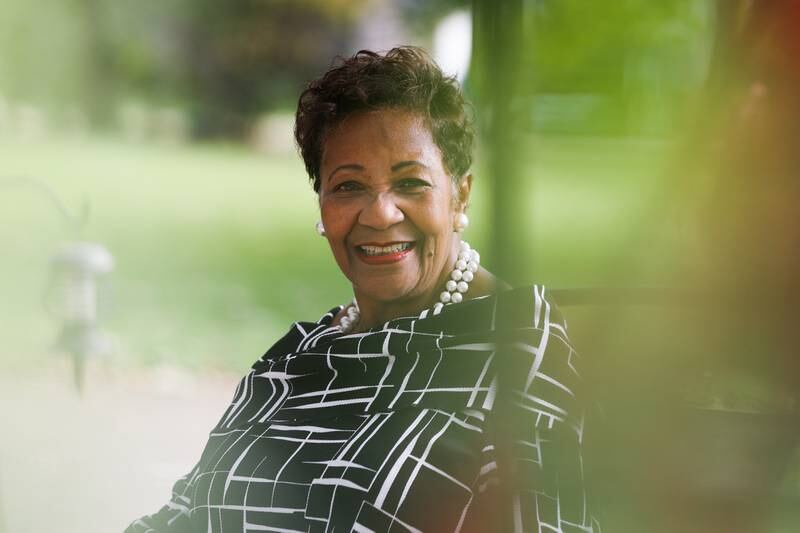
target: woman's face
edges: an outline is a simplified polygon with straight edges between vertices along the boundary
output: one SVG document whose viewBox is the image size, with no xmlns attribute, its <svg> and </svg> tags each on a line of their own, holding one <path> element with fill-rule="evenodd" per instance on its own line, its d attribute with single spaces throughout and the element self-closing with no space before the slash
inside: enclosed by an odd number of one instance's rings
<svg viewBox="0 0 800 533">
<path fill-rule="evenodd" d="M 377 303 L 427 302 L 440 292 L 457 256 L 458 236 L 454 231 L 455 218 L 467 203 L 471 180 L 466 179 L 456 188 L 444 168 L 440 151 L 423 119 L 410 111 L 388 109 L 362 112 L 349 116 L 326 136 L 321 162 L 319 202 L 327 238 L 339 267 L 352 283 L 359 303 L 368 298 Z"/>
</svg>

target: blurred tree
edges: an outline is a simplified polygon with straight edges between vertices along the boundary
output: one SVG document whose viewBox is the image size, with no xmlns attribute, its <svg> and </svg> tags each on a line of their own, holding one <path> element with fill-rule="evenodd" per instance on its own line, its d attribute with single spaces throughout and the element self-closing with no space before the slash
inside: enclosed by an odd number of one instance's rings
<svg viewBox="0 0 800 533">
<path fill-rule="evenodd" d="M 360 9 L 366 0 L 251 0 L 233 3 L 216 2 L 211 0 L 181 0 L 163 5 L 128 5 L 102 0 L 91 0 L 109 5 L 106 24 L 115 28 L 112 48 L 115 52 L 117 70 L 114 75 L 119 81 L 121 91 L 150 100 L 167 100 L 188 108 L 193 120 L 195 135 L 201 137 L 241 137 L 247 133 L 251 123 L 259 114 L 272 109 L 293 107 L 296 96 L 306 82 L 329 64 L 331 56 L 346 51 L 348 35 Z"/>
<path fill-rule="evenodd" d="M 0 4 L 0 93 L 23 100 L 77 104 L 87 110 L 97 125 L 113 124 L 117 105 L 127 100 L 186 108 L 191 112 L 197 136 L 240 136 L 259 113 L 281 107 L 290 108 L 305 82 L 326 68 L 335 54 L 348 52 L 351 32 L 367 0 L 247 0 L 231 3 L 202 0 L 176 0 L 169 2 L 117 2 L 113 0 L 43 0 L 47 5 L 36 8 L 22 0 L 6 0 Z M 49 17 L 41 17 L 42 9 L 48 9 Z"/>
<path fill-rule="evenodd" d="M 199 0 L 192 3 L 181 23 L 183 70 L 184 81 L 193 105 L 197 128 L 196 133 L 202 136 L 237 136 L 246 131 L 251 120 L 259 113 L 269 109 L 294 107 L 296 97 L 307 81 L 326 68 L 334 54 L 347 50 L 349 33 L 365 0 L 324 2 L 320 0 L 254 0 L 232 4 L 208 0 Z"/>
<path fill-rule="evenodd" d="M 304 82 L 326 68 L 334 54 L 352 52 L 353 31 L 371 0 L 244 0 L 237 2 L 174 0 L 167 2 L 117 2 L 113 0 L 43 0 L 34 4 L 20 0 L 0 1 L 0 93 L 15 99 L 76 104 L 88 109 L 97 123 L 112 123 L 117 103 L 128 99 L 186 108 L 191 112 L 197 136 L 239 136 L 246 132 L 254 115 L 276 108 L 291 108 Z M 672 119 L 669 107 L 703 79 L 711 43 L 706 40 L 713 17 L 712 0 L 633 0 L 603 4 L 602 9 L 584 0 L 525 0 L 523 10 L 526 39 L 518 51 L 494 50 L 495 54 L 520 53 L 523 92 L 549 96 L 532 101 L 525 115 L 536 129 L 591 132 L 663 130 Z M 395 4 L 414 34 L 429 35 L 440 18 L 454 10 L 470 7 L 468 0 L 384 0 Z"/>
</svg>

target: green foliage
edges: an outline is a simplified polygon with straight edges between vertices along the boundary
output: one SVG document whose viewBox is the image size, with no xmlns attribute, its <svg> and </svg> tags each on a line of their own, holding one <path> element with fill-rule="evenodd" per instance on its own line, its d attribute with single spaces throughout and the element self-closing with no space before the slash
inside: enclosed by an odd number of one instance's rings
<svg viewBox="0 0 800 533">
<path fill-rule="evenodd" d="M 590 133 L 609 131 L 633 133 L 651 130 L 663 133 L 676 125 L 673 111 L 684 106 L 687 94 L 697 89 L 704 81 L 711 47 L 712 5 L 707 1 L 682 0 L 609 2 L 599 5 L 581 0 L 562 0 L 541 3 L 539 8 L 526 11 L 526 53 L 523 57 L 522 83 L 531 94 L 589 95 L 595 101 L 569 102 L 571 106 L 586 107 L 584 121 L 579 127 Z M 569 117 L 560 117 L 561 127 L 569 127 Z"/>
<path fill-rule="evenodd" d="M 548 2 L 541 11 L 530 11 L 528 42 L 529 57 L 536 70 L 533 75 L 541 90 L 602 91 L 619 90 L 624 82 L 626 64 L 630 59 L 650 54 L 661 56 L 672 54 L 681 55 L 690 61 L 691 53 L 701 40 L 707 37 L 708 3 L 685 0 L 666 0 L 658 2 L 639 0 L 606 3 L 601 6 L 591 6 L 584 0 L 563 0 L 558 2 Z"/>
</svg>

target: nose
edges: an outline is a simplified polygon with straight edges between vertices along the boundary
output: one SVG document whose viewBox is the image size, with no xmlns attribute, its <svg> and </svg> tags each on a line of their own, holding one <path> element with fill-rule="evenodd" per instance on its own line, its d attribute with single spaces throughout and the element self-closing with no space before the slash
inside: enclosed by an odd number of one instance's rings
<svg viewBox="0 0 800 533">
<path fill-rule="evenodd" d="M 372 197 L 367 205 L 365 205 L 359 214 L 358 221 L 362 225 L 370 227 L 377 230 L 384 230 L 404 220 L 404 214 L 398 207 L 393 196 L 390 192 L 380 192 L 372 196 Z"/>
</svg>

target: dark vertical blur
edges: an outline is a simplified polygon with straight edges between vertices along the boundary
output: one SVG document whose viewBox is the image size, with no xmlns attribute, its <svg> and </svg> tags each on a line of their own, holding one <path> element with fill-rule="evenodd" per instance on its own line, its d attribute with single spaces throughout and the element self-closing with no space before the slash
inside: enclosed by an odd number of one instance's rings
<svg viewBox="0 0 800 533">
<path fill-rule="evenodd" d="M 523 2 L 519 0 L 500 2 L 476 0 L 474 7 L 474 42 L 473 63 L 479 122 L 482 133 L 481 151 L 485 156 L 484 174 L 489 188 L 491 211 L 491 240 L 488 250 L 496 275 L 513 284 L 525 281 L 530 274 L 530 265 L 514 250 L 524 250 L 532 234 L 524 215 L 531 199 L 519 194 L 531 176 L 524 175 L 520 167 L 520 151 L 523 141 L 524 111 L 520 73 L 523 51 Z"/>
<path fill-rule="evenodd" d="M 472 66 L 481 142 L 481 153 L 486 156 L 483 167 L 484 177 L 489 186 L 487 202 L 490 207 L 491 239 L 487 254 L 491 259 L 495 275 L 509 282 L 518 283 L 524 280 L 527 267 L 524 260 L 515 250 L 523 250 L 531 234 L 524 218 L 526 204 L 530 199 L 520 194 L 526 176 L 521 172 L 519 156 L 522 138 L 520 69 L 523 43 L 523 1 L 519 0 L 496 2 L 489 0 L 475 0 L 473 4 L 473 59 Z M 500 360 L 497 402 L 498 423 L 495 429 L 495 441 L 500 484 L 494 516 L 489 519 L 496 531 L 513 531 L 512 487 L 513 483 L 511 393 L 512 367 L 507 358 Z M 511 338 L 500 329 L 498 341 L 498 353 L 510 353 Z M 506 323 L 501 311 L 497 324 Z"/>
</svg>

